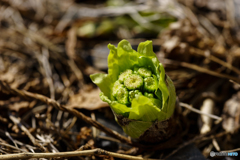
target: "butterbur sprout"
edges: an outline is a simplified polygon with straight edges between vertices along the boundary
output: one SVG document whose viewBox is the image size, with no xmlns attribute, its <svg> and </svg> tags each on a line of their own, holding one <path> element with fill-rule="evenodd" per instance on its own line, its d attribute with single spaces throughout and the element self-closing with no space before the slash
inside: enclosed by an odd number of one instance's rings
<svg viewBox="0 0 240 160">
<path fill-rule="evenodd" d="M 122 40 L 116 48 L 114 45 L 109 44 L 108 47 L 110 51 L 108 58 L 108 74 L 99 73 L 91 75 L 90 77 L 95 84 L 101 89 L 100 98 L 109 104 L 115 116 L 115 118 L 118 123 L 129 136 L 144 142 L 157 142 L 169 137 L 172 133 L 172 117 L 175 107 L 176 97 L 175 88 L 172 81 L 166 74 L 163 66 L 157 58 L 153 50 L 151 41 L 146 41 L 139 44 L 137 51 L 133 50 L 130 44 L 127 40 Z"/>
</svg>

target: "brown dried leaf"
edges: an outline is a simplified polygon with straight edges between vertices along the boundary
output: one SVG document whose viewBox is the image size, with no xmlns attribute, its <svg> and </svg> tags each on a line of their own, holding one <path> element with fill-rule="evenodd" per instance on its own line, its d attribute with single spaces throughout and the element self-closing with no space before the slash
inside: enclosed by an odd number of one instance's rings
<svg viewBox="0 0 240 160">
<path fill-rule="evenodd" d="M 93 89 L 89 91 L 81 91 L 77 94 L 74 95 L 70 97 L 68 104 L 69 107 L 74 108 L 81 108 L 91 110 L 95 110 L 100 108 L 107 107 L 108 105 L 107 103 L 102 101 L 99 96 L 100 90 L 98 89 Z"/>
<path fill-rule="evenodd" d="M 179 44 L 179 37 L 175 36 L 173 37 L 167 41 L 166 40 L 164 44 L 163 42 L 163 46 L 168 54 L 170 52 Z"/>
</svg>

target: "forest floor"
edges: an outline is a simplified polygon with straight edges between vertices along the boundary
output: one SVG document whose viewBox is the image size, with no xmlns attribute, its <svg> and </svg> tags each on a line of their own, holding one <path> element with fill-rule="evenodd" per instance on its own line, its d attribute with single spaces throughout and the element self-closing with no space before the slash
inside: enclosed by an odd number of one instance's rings
<svg viewBox="0 0 240 160">
<path fill-rule="evenodd" d="M 240 151 L 240 28 L 240 3 L 236 0 L 210 0 L 194 1 L 178 0 L 120 1 L 109 0 L 105 1 L 55 0 L 0 0 L 0 7 L 0 154 L 0 159 L 34 159 L 38 158 L 79 159 L 166 159 L 182 152 L 180 159 L 195 159 L 208 158 L 223 159 L 230 156 L 217 156 L 217 152 L 223 151 L 236 154 Z M 114 116 L 108 104 L 99 99 L 99 90 L 88 77 L 93 73 L 107 72 L 107 58 L 109 51 L 106 44 L 111 43 L 115 45 L 123 39 L 127 39 L 136 50 L 138 44 L 146 40 L 152 40 L 154 51 L 165 68 L 167 74 L 174 83 L 179 102 L 180 113 L 184 120 L 180 122 L 184 129 L 180 132 L 177 143 L 172 143 L 174 139 L 147 148 L 137 144 L 126 135 L 114 120 Z M 190 150 L 181 150 L 188 146 L 192 146 Z M 238 158 L 234 155 L 231 159 Z"/>
</svg>

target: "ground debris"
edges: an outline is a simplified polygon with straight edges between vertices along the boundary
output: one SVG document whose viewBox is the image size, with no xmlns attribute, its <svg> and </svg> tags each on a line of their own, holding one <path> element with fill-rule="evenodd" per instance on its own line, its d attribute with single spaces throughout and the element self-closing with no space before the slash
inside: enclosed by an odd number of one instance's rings
<svg viewBox="0 0 240 160">
<path fill-rule="evenodd" d="M 63 157 L 62 152 L 74 156 L 70 159 L 113 159 L 121 158 L 125 159 L 164 158 L 169 157 L 186 149 L 190 144 L 195 143 L 194 150 L 198 153 L 202 153 L 206 158 L 210 158 L 210 151 L 239 151 L 240 107 L 240 13 L 238 0 L 227 1 L 205 0 L 188 1 L 184 0 L 134 1 L 106 1 L 50 0 L 35 1 L 27 0 L 1 0 L 0 5 L 0 143 L 0 153 L 4 155 L 17 154 L 9 159 L 26 154 L 40 158 L 55 158 L 59 156 Z M 153 41 L 153 48 L 159 59 L 164 66 L 169 77 L 173 80 L 181 106 L 188 106 L 180 109 L 181 117 L 179 122 L 182 130 L 175 138 L 158 145 L 146 146 L 136 143 L 121 132 L 112 131 L 112 128 L 119 129 L 117 124 L 107 103 L 101 101 L 99 97 L 99 89 L 91 82 L 89 75 L 94 73 L 107 72 L 108 43 L 116 44 L 122 39 L 128 39 L 135 50 L 139 43 L 148 39 Z M 201 127 L 205 124 L 208 128 L 201 133 Z M 190 154 L 189 159 L 203 156 Z M 211 101 L 210 109 L 206 104 L 206 99 Z M 206 107 L 200 112 L 201 105 Z M 41 151 L 44 155 L 38 155 Z"/>
</svg>

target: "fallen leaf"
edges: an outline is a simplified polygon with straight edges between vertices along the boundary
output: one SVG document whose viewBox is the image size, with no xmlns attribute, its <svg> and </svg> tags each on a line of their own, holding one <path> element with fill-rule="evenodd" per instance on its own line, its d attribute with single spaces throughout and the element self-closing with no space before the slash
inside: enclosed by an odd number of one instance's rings
<svg viewBox="0 0 240 160">
<path fill-rule="evenodd" d="M 70 97 L 68 104 L 68 107 L 73 108 L 84 109 L 91 110 L 95 110 L 101 108 L 110 106 L 107 103 L 102 101 L 99 96 L 100 90 L 98 89 L 93 89 L 89 91 L 81 91 L 77 94 L 74 95 Z"/>
</svg>

